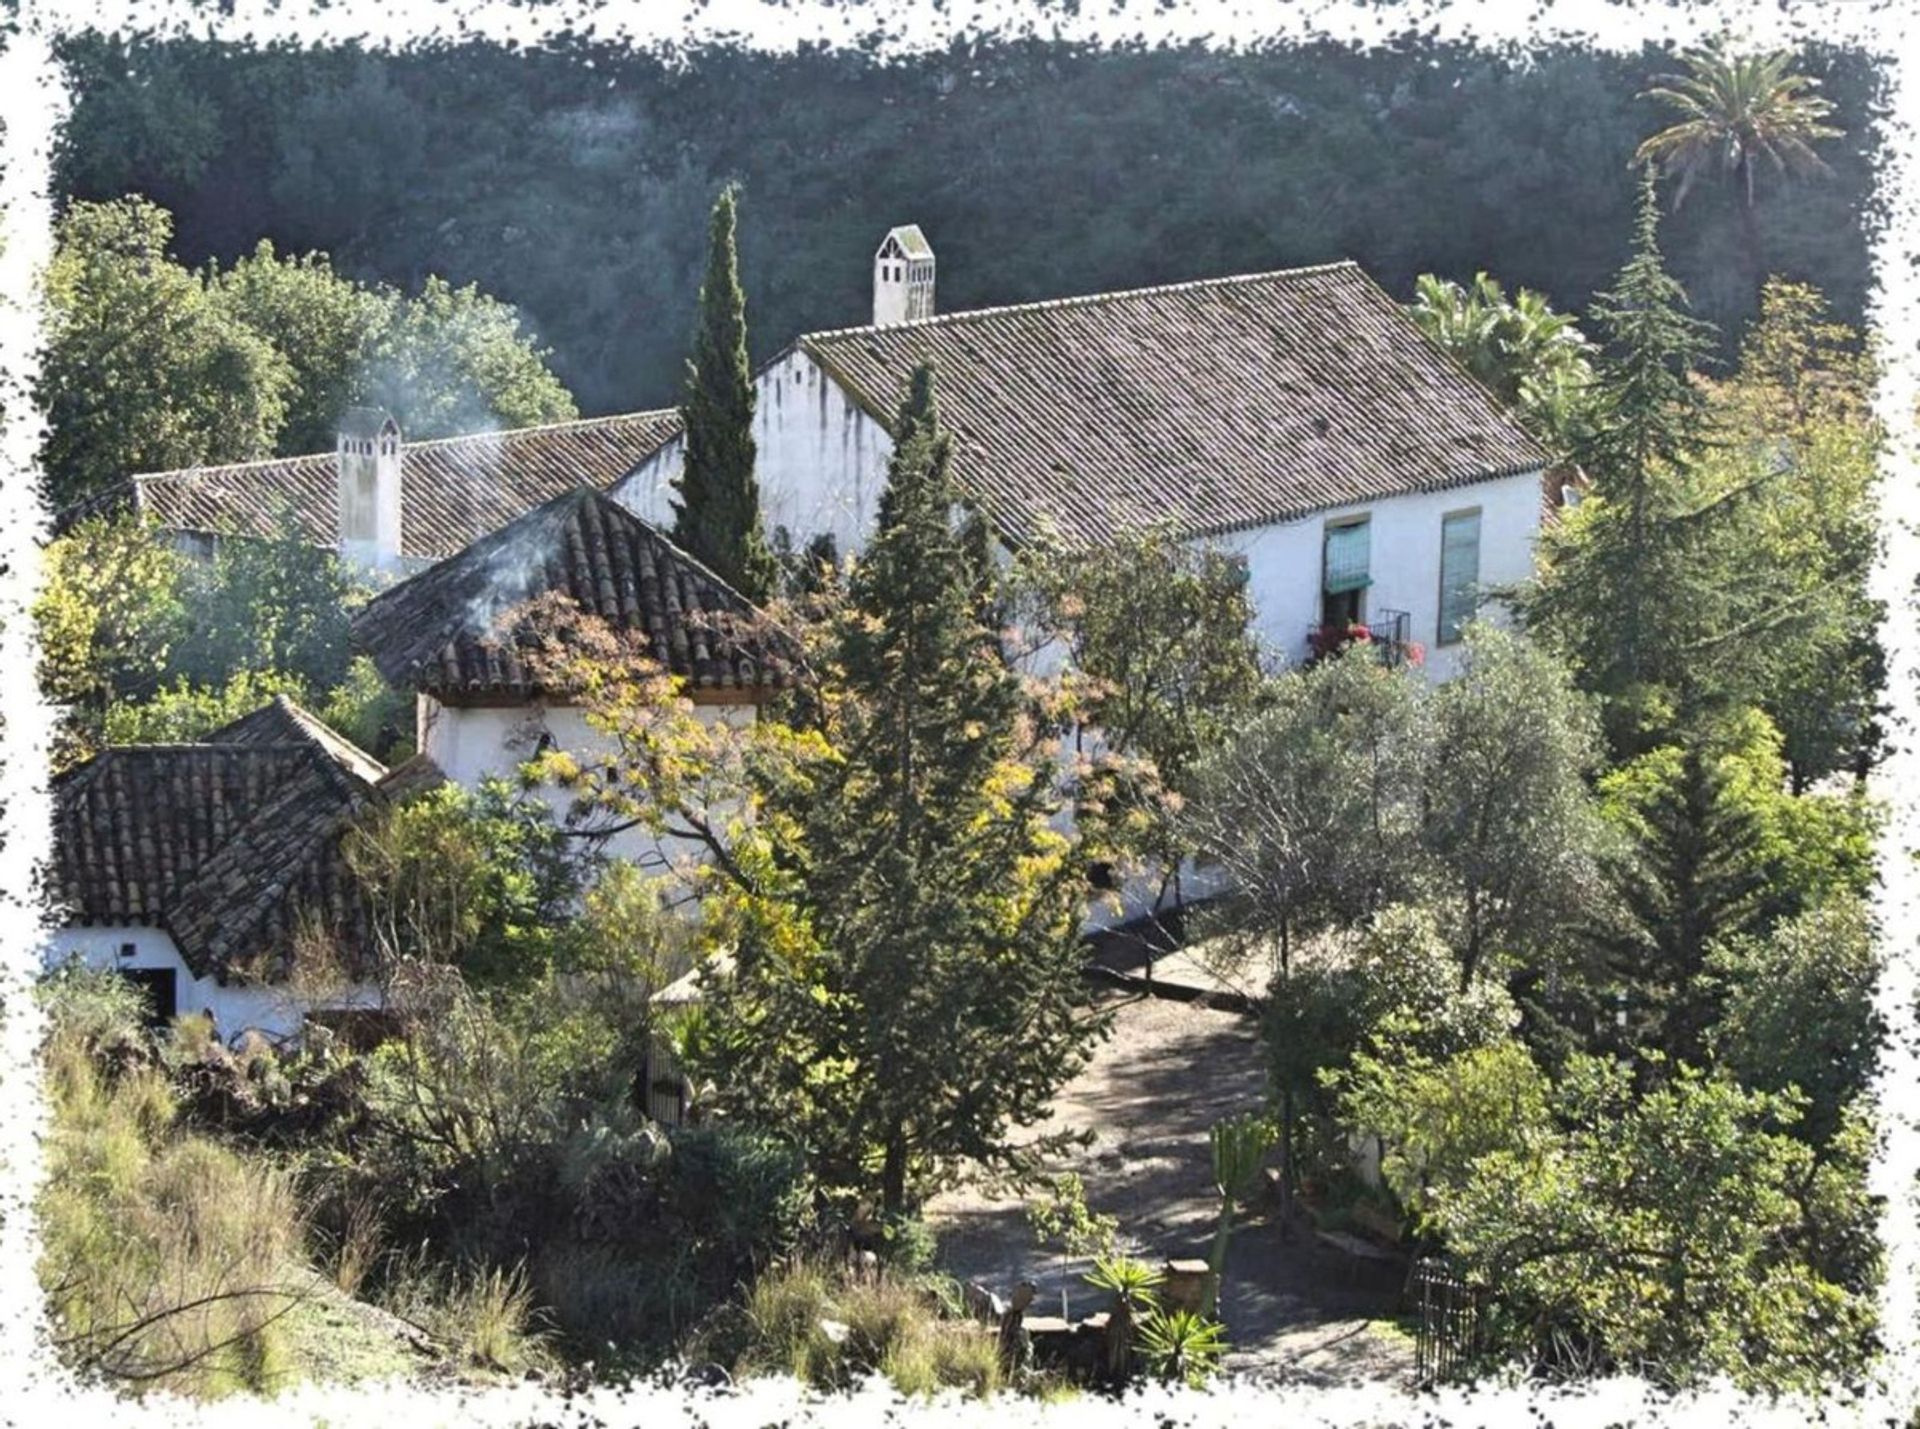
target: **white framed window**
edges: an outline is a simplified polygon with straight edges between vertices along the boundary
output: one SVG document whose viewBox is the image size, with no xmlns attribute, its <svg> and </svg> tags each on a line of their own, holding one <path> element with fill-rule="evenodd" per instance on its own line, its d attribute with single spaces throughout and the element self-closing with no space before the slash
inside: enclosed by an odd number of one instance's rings
<svg viewBox="0 0 1920 1429">
<path fill-rule="evenodd" d="M 1444 515 L 1442 521 L 1439 602 L 1437 643 L 1443 645 L 1454 643 L 1461 639 L 1464 628 L 1476 614 L 1479 602 L 1479 570 L 1481 511 L 1477 508 Z"/>
</svg>

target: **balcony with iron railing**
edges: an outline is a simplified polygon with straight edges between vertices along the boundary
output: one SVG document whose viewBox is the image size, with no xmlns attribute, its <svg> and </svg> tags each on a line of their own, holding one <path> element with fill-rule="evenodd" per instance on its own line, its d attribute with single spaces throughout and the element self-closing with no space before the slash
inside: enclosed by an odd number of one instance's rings
<svg viewBox="0 0 1920 1429">
<path fill-rule="evenodd" d="M 1417 666 L 1424 662 L 1424 647 L 1410 639 L 1411 617 L 1406 611 L 1380 610 L 1366 621 L 1337 624 L 1316 623 L 1308 628 L 1308 663 L 1338 654 L 1354 646 L 1362 646 L 1388 667 Z"/>
</svg>

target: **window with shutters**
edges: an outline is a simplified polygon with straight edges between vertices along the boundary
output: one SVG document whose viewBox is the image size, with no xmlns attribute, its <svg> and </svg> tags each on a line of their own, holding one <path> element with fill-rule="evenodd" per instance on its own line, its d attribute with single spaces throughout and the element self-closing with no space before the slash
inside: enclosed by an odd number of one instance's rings
<svg viewBox="0 0 1920 1429">
<path fill-rule="evenodd" d="M 1477 509 L 1443 516 L 1437 643 L 1444 645 L 1457 642 L 1477 611 L 1479 600 L 1479 564 L 1481 512 Z"/>
<path fill-rule="evenodd" d="M 1322 626 L 1343 627 L 1362 621 L 1364 591 L 1370 583 L 1370 521 L 1363 518 L 1326 526 L 1324 537 Z"/>
</svg>

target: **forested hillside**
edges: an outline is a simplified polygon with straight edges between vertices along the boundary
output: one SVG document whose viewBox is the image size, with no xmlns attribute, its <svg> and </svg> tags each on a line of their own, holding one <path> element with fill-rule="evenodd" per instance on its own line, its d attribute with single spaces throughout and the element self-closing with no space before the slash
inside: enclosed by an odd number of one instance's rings
<svg viewBox="0 0 1920 1429">
<path fill-rule="evenodd" d="M 283 250 L 325 249 L 349 275 L 412 287 L 433 273 L 516 304 L 554 355 L 552 367 L 588 413 L 671 403 L 687 347 L 709 203 L 723 181 L 741 182 L 741 254 L 756 360 L 804 330 L 867 321 L 870 252 L 890 224 L 921 223 L 939 250 L 941 307 L 967 307 L 1354 257 L 1403 299 L 1420 271 L 1466 280 L 1479 268 L 1578 312 L 1627 255 L 1635 145 L 1669 117 L 1641 92 L 1674 62 L 1656 51 L 1628 58 L 1564 48 L 1515 57 L 1437 45 L 1364 53 L 1330 43 L 1244 54 L 1021 42 L 884 61 L 858 52 L 642 54 L 579 40 L 531 53 L 475 44 L 384 55 L 180 42 L 153 49 L 87 36 L 65 46 L 77 92 L 59 177 L 64 195 L 99 199 L 138 191 L 175 213 L 182 261 L 235 260 L 267 235 Z M 1799 180 L 1759 174 L 1758 221 L 1767 271 L 1815 284 L 1847 322 L 1859 319 L 1869 279 L 1862 214 L 1869 194 L 1875 78 L 1866 56 L 1813 49 L 1796 63 L 1820 80 L 1846 136 L 1821 146 L 1832 173 Z M 1668 223 L 1672 269 L 1731 350 L 1755 304 L 1730 185 L 1706 181 Z"/>
</svg>

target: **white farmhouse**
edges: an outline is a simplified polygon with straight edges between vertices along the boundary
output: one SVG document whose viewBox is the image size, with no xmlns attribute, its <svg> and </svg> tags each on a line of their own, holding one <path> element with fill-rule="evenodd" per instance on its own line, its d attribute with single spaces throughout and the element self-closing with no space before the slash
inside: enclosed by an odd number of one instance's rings
<svg viewBox="0 0 1920 1429">
<path fill-rule="evenodd" d="M 362 810 L 415 784 L 421 765 L 389 771 L 283 697 L 195 743 L 111 747 L 55 781 L 55 855 L 47 881 L 54 919 L 44 956 L 53 966 L 75 957 L 96 969 L 116 969 L 144 985 L 156 1023 L 181 1015 L 208 1015 L 224 1039 L 255 1029 L 277 1040 L 296 1035 L 311 1014 L 356 1014 L 377 1008 L 381 999 L 367 968 L 366 910 L 341 852 L 341 835 Z M 344 966 L 296 971 L 296 942 L 317 932 L 344 954 Z"/>
<path fill-rule="evenodd" d="M 1560 488 L 1546 473 L 1550 458 L 1491 394 L 1424 336 L 1388 294 L 1351 262 L 940 315 L 934 311 L 936 256 L 917 226 L 891 230 L 873 256 L 873 324 L 801 335 L 756 374 L 757 471 L 767 527 L 786 529 L 796 548 L 825 533 L 842 552 L 858 551 L 871 528 L 892 447 L 889 428 L 914 366 L 936 364 L 944 419 L 956 434 L 955 475 L 1012 547 L 1048 528 L 1067 541 L 1096 544 L 1127 527 L 1163 523 L 1244 557 L 1260 637 L 1280 662 L 1311 654 L 1317 634 L 1363 625 L 1394 652 L 1422 646 L 1435 679 L 1455 670 L 1459 630 L 1488 591 L 1531 575 L 1533 541 Z M 678 413 L 665 409 L 426 442 L 406 442 L 382 412 L 348 412 L 332 453 L 140 475 L 62 517 L 63 523 L 104 505 L 129 505 L 198 551 L 227 535 L 266 535 L 290 529 L 387 575 L 412 573 L 453 555 L 551 498 L 583 486 L 605 491 L 645 520 L 665 526 L 683 447 Z"/>
<path fill-rule="evenodd" d="M 1065 541 L 1097 544 L 1121 529 L 1161 523 L 1244 556 L 1260 637 L 1284 661 L 1308 656 L 1316 630 L 1361 624 L 1397 647 L 1423 646 L 1434 678 L 1452 673 L 1460 631 L 1488 588 L 1527 578 L 1543 513 L 1548 455 L 1486 390 L 1428 338 L 1353 262 L 934 316 L 934 254 L 917 227 L 891 231 L 875 256 L 873 325 L 803 335 L 757 373 L 755 426 L 762 505 L 769 528 L 784 527 L 797 546 L 829 533 L 841 551 L 857 551 L 872 527 L 892 445 L 888 429 L 915 366 L 936 365 L 943 418 L 955 434 L 954 476 L 1012 546 L 1048 527 Z M 663 521 L 683 456 L 678 432 L 610 490 L 640 516 Z"/>
<path fill-rule="evenodd" d="M 954 475 L 1011 549 L 1044 533 L 1092 547 L 1129 528 L 1162 524 L 1242 557 L 1259 637 L 1278 662 L 1297 662 L 1361 624 L 1391 656 L 1422 650 L 1432 678 L 1454 672 L 1461 630 L 1490 590 L 1529 577 L 1539 525 L 1553 506 L 1548 454 L 1352 262 L 940 315 L 934 311 L 935 255 L 919 228 L 890 231 L 874 256 L 872 325 L 802 335 L 757 372 L 755 431 L 764 519 L 801 547 L 820 534 L 855 553 L 872 529 L 892 447 L 890 424 L 915 367 L 935 364 L 943 418 L 955 434 Z M 661 534 L 684 446 L 677 412 L 654 411 L 413 444 L 381 413 L 348 413 L 332 453 L 134 477 L 102 500 L 134 507 L 191 549 L 291 529 L 399 582 L 362 610 L 354 636 L 389 681 L 415 693 L 422 764 L 465 786 L 513 773 L 546 739 L 584 755 L 597 743 L 565 691 L 545 690 L 517 656 L 508 610 L 553 593 L 648 639 L 707 720 L 746 721 L 787 678 L 748 602 Z M 180 1007 L 210 1006 L 225 1022 L 257 1016 L 226 990 L 209 926 L 190 924 L 152 881 L 96 900 L 62 938 L 96 958 L 174 971 Z M 160 768 L 170 758 L 195 768 L 211 756 L 112 753 L 91 778 L 111 786 L 116 762 L 152 759 L 160 790 L 153 820 L 197 818 L 194 792 Z M 691 850 L 632 830 L 608 849 L 661 871 Z"/>
</svg>

